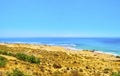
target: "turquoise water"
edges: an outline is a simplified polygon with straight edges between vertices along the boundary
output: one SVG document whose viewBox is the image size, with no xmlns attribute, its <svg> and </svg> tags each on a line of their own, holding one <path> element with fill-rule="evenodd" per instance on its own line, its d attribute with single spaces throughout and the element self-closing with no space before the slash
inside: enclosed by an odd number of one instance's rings
<svg viewBox="0 0 120 76">
<path fill-rule="evenodd" d="M 109 53 L 116 55 L 120 55 L 120 38 L 0 38 L 0 42 L 11 43 L 27 43 L 40 44 L 55 45 L 61 46 L 74 48 L 77 49 L 83 49 L 94 50 L 102 52 Z"/>
</svg>

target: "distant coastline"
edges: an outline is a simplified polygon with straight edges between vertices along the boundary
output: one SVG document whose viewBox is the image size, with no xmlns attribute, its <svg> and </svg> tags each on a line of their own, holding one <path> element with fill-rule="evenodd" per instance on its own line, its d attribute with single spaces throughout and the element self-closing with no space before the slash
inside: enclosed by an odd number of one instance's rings
<svg viewBox="0 0 120 76">
<path fill-rule="evenodd" d="M 108 52 L 103 52 L 102 50 L 100 51 L 93 49 L 94 50 L 84 49 L 78 49 L 76 48 L 63 46 L 57 45 L 43 44 L 31 43 L 17 42 L 12 43 L 6 42 L 0 42 L 0 45 L 9 45 L 14 44 L 12 45 L 16 44 L 20 45 L 18 44 L 23 45 L 31 45 L 35 46 L 33 45 L 42 46 L 52 46 L 50 47 L 54 46 L 61 47 L 68 50 L 77 52 L 82 51 L 87 51 L 94 52 L 98 53 L 111 55 L 118 56 L 120 55 Z"/>
<path fill-rule="evenodd" d="M 120 55 L 120 46 L 119 48 L 120 42 L 120 38 L 65 38 L 59 37 L 61 38 L 0 38 L 0 43 L 18 43 L 22 44 L 20 43 L 27 44 L 35 44 L 44 45 L 59 46 L 65 47 L 65 48 L 73 50 L 96 50 L 94 51 L 108 54 L 116 55 Z"/>
</svg>

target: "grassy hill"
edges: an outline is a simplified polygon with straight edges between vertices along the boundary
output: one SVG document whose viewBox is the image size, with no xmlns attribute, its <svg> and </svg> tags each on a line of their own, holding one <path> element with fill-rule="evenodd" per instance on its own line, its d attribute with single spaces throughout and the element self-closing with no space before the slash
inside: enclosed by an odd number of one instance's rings
<svg viewBox="0 0 120 76">
<path fill-rule="evenodd" d="M 24 44 L 2 44 L 1 42 L 0 47 L 0 76 L 2 75 L 3 76 L 120 76 L 120 58 L 112 55 L 104 54 L 86 50 L 82 51 L 73 51 L 69 49 L 66 49 L 62 47 L 54 46 L 42 45 Z"/>
</svg>

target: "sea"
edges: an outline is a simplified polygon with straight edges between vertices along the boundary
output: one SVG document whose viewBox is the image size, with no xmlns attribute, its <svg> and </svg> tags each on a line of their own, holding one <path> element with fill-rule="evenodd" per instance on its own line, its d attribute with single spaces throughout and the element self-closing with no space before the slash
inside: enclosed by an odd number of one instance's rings
<svg viewBox="0 0 120 76">
<path fill-rule="evenodd" d="M 120 55 L 120 38 L 74 38 L 66 37 L 67 38 L 62 37 L 64 38 L 60 37 L 55 38 L 57 37 L 42 37 L 40 38 L 0 38 L 0 43 L 22 43 L 37 44 L 49 45 L 56 46 L 61 46 L 72 49 L 79 50 L 95 50 L 95 51 L 104 53 L 116 55 Z"/>
</svg>

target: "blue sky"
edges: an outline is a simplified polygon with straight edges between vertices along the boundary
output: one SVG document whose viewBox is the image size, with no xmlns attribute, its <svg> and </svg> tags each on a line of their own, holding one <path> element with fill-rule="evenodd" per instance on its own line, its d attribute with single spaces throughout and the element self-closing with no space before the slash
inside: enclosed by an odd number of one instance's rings
<svg viewBox="0 0 120 76">
<path fill-rule="evenodd" d="M 120 0 L 0 0 L 0 37 L 120 37 Z"/>
</svg>

